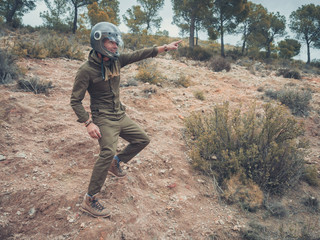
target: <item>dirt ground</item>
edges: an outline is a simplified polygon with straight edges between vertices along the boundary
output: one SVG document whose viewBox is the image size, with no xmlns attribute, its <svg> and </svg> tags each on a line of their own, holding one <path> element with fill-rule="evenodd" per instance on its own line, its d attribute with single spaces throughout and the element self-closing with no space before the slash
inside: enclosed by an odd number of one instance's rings
<svg viewBox="0 0 320 240">
<path fill-rule="evenodd" d="M 229 101 L 231 105 L 258 103 L 264 103 L 263 94 L 258 88 L 268 88 L 279 89 L 287 84 L 293 84 L 313 89 L 312 110 L 310 116 L 301 120 L 305 121 L 307 128 L 307 136 L 312 145 L 306 160 L 309 164 L 314 164 L 320 169 L 319 139 L 320 129 L 319 107 L 320 99 L 320 76 L 308 75 L 301 80 L 287 79 L 276 76 L 275 72 L 265 70 L 261 67 L 256 69 L 255 74 L 240 65 L 233 64 L 230 72 L 213 73 L 205 66 L 193 61 L 178 61 L 171 59 L 169 55 L 163 55 L 152 60 L 168 81 L 160 86 L 154 86 L 140 82 L 137 86 L 129 86 L 137 71 L 137 65 L 133 64 L 122 69 L 122 79 L 121 98 L 127 109 L 127 114 L 144 128 L 151 140 L 151 144 L 123 168 L 128 172 L 125 180 L 108 177 L 99 197 L 112 214 L 110 218 L 102 219 L 93 217 L 78 211 L 86 190 L 94 163 L 99 153 L 98 142 L 89 137 L 84 126 L 76 121 L 76 117 L 69 104 L 70 95 L 76 71 L 83 62 L 64 59 L 21 59 L 18 64 L 24 68 L 29 76 L 36 76 L 45 81 L 52 81 L 54 88 L 46 95 L 17 91 L 14 85 L 0 86 L 0 226 L 0 239 L 99 239 L 119 239 L 123 240 L 146 239 L 241 239 L 241 231 L 249 226 L 253 222 L 258 222 L 276 231 L 288 231 L 292 226 L 299 232 L 304 225 L 319 227 L 320 218 L 301 204 L 302 199 L 311 195 L 320 200 L 319 188 L 310 187 L 306 183 L 302 183 L 295 189 L 279 200 L 290 209 L 289 216 L 283 219 L 266 216 L 264 208 L 252 214 L 235 205 L 228 205 L 220 199 L 211 179 L 192 169 L 188 155 L 188 149 L 183 138 L 183 119 L 196 110 L 209 111 L 214 105 Z M 170 83 L 181 75 L 190 76 L 193 85 L 187 88 L 177 87 Z M 194 91 L 203 91 L 205 98 L 202 102 L 194 97 Z M 86 96 L 84 104 L 89 111 L 89 96 Z M 125 146 L 126 142 L 120 140 L 119 150 Z M 287 223 L 280 229 L 282 223 Z"/>
</svg>

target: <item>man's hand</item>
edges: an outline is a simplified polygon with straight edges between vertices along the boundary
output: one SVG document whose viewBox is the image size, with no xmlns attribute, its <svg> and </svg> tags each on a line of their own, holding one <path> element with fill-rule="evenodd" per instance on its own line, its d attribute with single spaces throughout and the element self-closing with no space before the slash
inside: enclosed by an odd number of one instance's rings
<svg viewBox="0 0 320 240">
<path fill-rule="evenodd" d="M 97 125 L 96 126 L 93 122 L 91 123 L 87 126 L 87 131 L 92 138 L 97 139 L 101 138 L 101 134 L 99 129 Z"/>
<path fill-rule="evenodd" d="M 170 50 L 174 50 L 178 49 L 179 45 L 182 41 L 183 40 L 178 40 L 180 41 L 171 42 L 173 43 L 168 44 L 158 47 L 158 52 L 160 53 L 165 52 Z"/>
<path fill-rule="evenodd" d="M 179 46 L 179 44 L 183 41 L 181 40 L 177 41 L 171 43 L 167 45 L 167 49 L 170 50 L 176 50 Z"/>
</svg>

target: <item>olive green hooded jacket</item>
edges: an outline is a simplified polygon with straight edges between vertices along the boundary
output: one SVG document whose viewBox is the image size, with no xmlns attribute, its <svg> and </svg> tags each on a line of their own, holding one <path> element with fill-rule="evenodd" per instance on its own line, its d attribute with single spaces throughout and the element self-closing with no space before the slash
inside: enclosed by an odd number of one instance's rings
<svg viewBox="0 0 320 240">
<path fill-rule="evenodd" d="M 158 48 L 154 47 L 131 52 L 131 53 L 121 54 L 117 60 L 104 62 L 99 58 L 94 50 L 91 50 L 88 59 L 79 69 L 76 75 L 71 96 L 70 104 L 78 118 L 77 122 L 86 122 L 89 118 L 89 114 L 82 105 L 82 100 L 84 99 L 86 91 L 88 91 L 90 98 L 90 105 L 91 111 L 97 111 L 105 113 L 111 120 L 116 120 L 121 118 L 125 112 L 125 108 L 121 103 L 119 98 L 120 78 L 120 68 L 132 63 L 148 58 L 157 56 L 158 52 Z"/>
</svg>

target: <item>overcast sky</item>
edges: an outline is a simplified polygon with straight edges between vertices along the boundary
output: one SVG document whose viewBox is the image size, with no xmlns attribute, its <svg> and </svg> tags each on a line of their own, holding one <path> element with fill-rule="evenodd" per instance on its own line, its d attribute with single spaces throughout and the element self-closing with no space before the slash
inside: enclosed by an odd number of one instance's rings
<svg viewBox="0 0 320 240">
<path fill-rule="evenodd" d="M 313 4 L 318 5 L 320 4 L 320 0 L 251 0 L 251 2 L 258 4 L 262 4 L 270 12 L 280 12 L 280 14 L 286 16 L 287 22 L 289 24 L 289 16 L 293 11 L 297 10 L 300 6 L 313 3 Z M 165 30 L 169 31 L 169 35 L 173 37 L 179 37 L 179 31 L 178 27 L 172 24 L 173 13 L 172 8 L 171 0 L 165 0 L 164 7 L 160 10 L 159 14 L 163 19 L 160 30 Z M 39 26 L 43 24 L 43 22 L 39 15 L 41 11 L 42 12 L 46 10 L 45 2 L 39 1 L 35 10 L 27 14 L 23 18 L 23 24 L 28 25 L 35 26 Z M 120 17 L 122 22 L 122 16 L 126 11 L 126 10 L 137 4 L 137 0 L 119 0 L 120 4 Z M 226 36 L 225 43 L 236 45 L 240 45 L 240 36 Z M 306 51 L 305 47 L 303 47 L 300 54 L 299 59 L 306 61 Z M 127 32 L 126 26 L 122 23 L 119 27 L 122 32 Z M 312 50 L 311 55 L 311 59 L 318 58 L 316 54 Z M 200 36 L 201 39 L 206 39 L 207 37 L 206 33 L 201 33 Z M 294 35 L 289 33 L 290 37 L 294 38 Z M 287 33 L 290 30 L 287 26 Z M 317 51 L 318 56 L 320 53 L 320 51 Z"/>
</svg>

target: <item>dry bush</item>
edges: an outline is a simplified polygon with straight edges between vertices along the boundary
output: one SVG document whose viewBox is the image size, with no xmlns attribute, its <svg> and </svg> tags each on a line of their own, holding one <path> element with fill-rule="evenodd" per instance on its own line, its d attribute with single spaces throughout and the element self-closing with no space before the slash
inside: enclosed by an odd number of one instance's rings
<svg viewBox="0 0 320 240">
<path fill-rule="evenodd" d="M 24 91 L 28 92 L 32 92 L 36 94 L 42 93 L 46 94 L 48 93 L 50 88 L 53 88 L 51 80 L 46 82 L 44 81 L 40 81 L 40 79 L 36 77 L 34 77 L 26 80 L 19 80 L 18 83 L 18 88 Z"/>
<path fill-rule="evenodd" d="M 209 68 L 216 72 L 220 72 L 224 70 L 228 72 L 231 70 L 231 66 L 230 64 L 225 58 L 221 57 L 214 57 L 216 58 L 212 58 L 209 62 Z"/>
<path fill-rule="evenodd" d="M 302 179 L 310 185 L 313 186 L 320 186 L 320 181 L 318 177 L 318 173 L 316 167 L 312 166 L 307 166 L 304 171 L 303 177 Z"/>
<path fill-rule="evenodd" d="M 227 103 L 222 106 L 216 106 L 211 113 L 207 114 L 194 113 L 185 120 L 186 132 L 190 139 L 190 143 L 192 148 L 191 155 L 193 165 L 207 174 L 212 175 L 217 179 L 220 184 L 229 179 L 234 175 L 243 172 L 248 179 L 252 179 L 264 191 L 272 193 L 281 193 L 285 189 L 296 184 L 302 175 L 304 164 L 304 151 L 307 146 L 304 140 L 299 138 L 304 135 L 304 128 L 302 124 L 297 122 L 286 110 L 283 106 L 276 106 L 269 104 L 264 105 L 264 114 L 257 114 L 255 106 L 252 106 L 250 111 L 243 113 L 239 108 L 231 112 Z"/>
<path fill-rule="evenodd" d="M 175 81 L 175 85 L 177 86 L 181 86 L 187 88 L 191 86 L 192 84 L 191 78 L 188 76 L 183 75 L 185 74 L 180 74 L 179 78 Z"/>
<path fill-rule="evenodd" d="M 137 80 L 146 83 L 157 85 L 161 84 L 165 78 L 156 68 L 156 64 L 152 64 L 147 61 L 144 61 L 140 63 L 138 67 L 138 72 L 135 77 L 136 79 Z"/>
<path fill-rule="evenodd" d="M 195 91 L 193 93 L 196 99 L 203 101 L 205 100 L 205 97 L 203 91 L 199 90 Z"/>
<path fill-rule="evenodd" d="M 193 48 L 189 47 L 180 47 L 177 52 L 176 51 L 174 56 L 175 58 L 184 57 L 194 60 L 199 61 L 205 61 L 209 60 L 212 56 L 212 50 L 211 50 L 208 48 L 203 48 L 199 46 L 194 46 Z"/>
<path fill-rule="evenodd" d="M 142 31 L 144 32 L 138 34 L 136 33 L 127 33 L 122 35 L 125 47 L 132 50 L 140 49 L 146 47 L 150 47 L 155 46 L 153 45 L 160 46 L 166 44 L 170 42 L 176 41 L 176 39 L 173 39 L 168 36 L 165 35 L 160 32 L 155 35 L 150 35 L 149 33 L 148 35 L 146 31 Z"/>
<path fill-rule="evenodd" d="M 266 236 L 261 236 L 263 235 L 267 232 L 267 228 L 264 226 L 260 224 L 255 221 L 256 222 L 249 222 L 249 226 L 241 230 L 241 235 L 243 240 L 266 240 L 268 239 L 264 237 Z"/>
<path fill-rule="evenodd" d="M 307 116 L 309 115 L 310 107 L 310 102 L 312 98 L 312 94 L 310 90 L 301 90 L 294 88 L 284 88 L 278 91 L 268 90 L 265 91 L 265 95 L 273 99 L 279 100 L 281 103 L 287 106 L 291 109 L 292 114 L 299 116 Z"/>
<path fill-rule="evenodd" d="M 278 72 L 278 76 L 283 76 L 285 78 L 292 78 L 301 80 L 300 79 L 302 78 L 300 72 L 297 70 L 283 69 L 279 69 Z"/>
<path fill-rule="evenodd" d="M 271 215 L 271 216 L 279 218 L 283 218 L 287 216 L 288 214 L 288 212 L 285 206 L 280 202 L 273 202 L 265 204 L 265 206 L 268 211 Z"/>
<path fill-rule="evenodd" d="M 308 207 L 314 212 L 318 212 L 319 210 L 319 201 L 316 197 L 310 196 L 308 196 L 308 197 L 304 199 L 303 204 Z"/>
<path fill-rule="evenodd" d="M 16 58 L 7 52 L 7 51 L 0 49 L 0 84 L 6 84 L 12 82 L 17 79 L 20 72 L 20 71 L 18 67 L 15 63 Z"/>
<path fill-rule="evenodd" d="M 84 55 L 81 49 L 80 50 L 80 45 L 76 42 L 74 38 L 70 38 L 53 33 L 50 34 L 43 34 L 39 36 L 35 36 L 31 38 L 23 37 L 24 38 L 19 38 L 15 41 L 14 46 L 12 50 L 13 54 L 17 55 L 21 57 L 26 57 L 42 59 L 49 57 L 52 58 L 56 58 L 63 57 L 71 59 L 84 60 Z"/>
<path fill-rule="evenodd" d="M 238 174 L 233 176 L 228 180 L 226 182 L 226 189 L 223 194 L 223 197 L 230 203 L 236 203 L 240 204 L 243 208 L 248 210 L 250 211 L 254 211 L 261 207 L 263 203 L 264 197 L 263 193 L 257 184 L 256 184 L 251 180 L 244 177 L 240 177 L 240 174 Z"/>
</svg>

